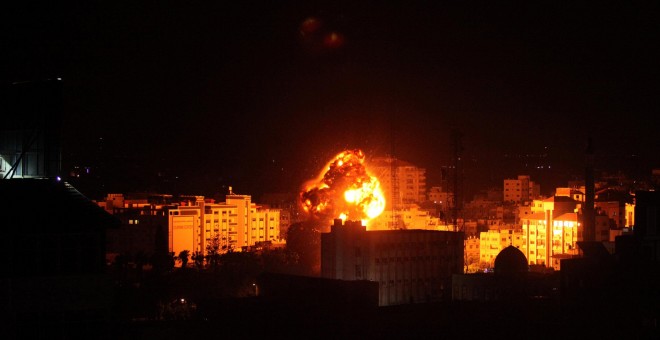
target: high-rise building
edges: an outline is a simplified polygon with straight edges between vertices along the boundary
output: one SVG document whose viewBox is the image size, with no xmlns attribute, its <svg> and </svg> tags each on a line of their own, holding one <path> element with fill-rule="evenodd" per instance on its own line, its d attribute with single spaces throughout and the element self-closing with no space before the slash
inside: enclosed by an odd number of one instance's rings
<svg viewBox="0 0 660 340">
<path fill-rule="evenodd" d="M 321 234 L 321 277 L 344 280 L 366 280 L 379 282 L 379 306 L 421 302 L 437 301 L 449 297 L 452 274 L 463 273 L 463 260 L 464 250 L 463 233 L 458 232 L 423 230 L 383 230 L 369 231 L 359 222 L 347 222 L 343 225 L 341 220 L 337 218 L 329 233 Z"/>
<path fill-rule="evenodd" d="M 410 204 L 420 203 L 426 200 L 426 169 L 418 167 L 408 162 L 391 157 L 378 157 L 371 160 L 368 165 L 380 182 L 384 193 L 386 197 L 386 209 L 400 209 Z"/>
</svg>

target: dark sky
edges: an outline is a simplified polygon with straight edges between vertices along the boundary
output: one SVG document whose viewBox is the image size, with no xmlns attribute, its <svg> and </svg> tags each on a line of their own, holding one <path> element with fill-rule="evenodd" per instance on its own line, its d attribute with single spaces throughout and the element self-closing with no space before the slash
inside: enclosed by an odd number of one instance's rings
<svg viewBox="0 0 660 340">
<path fill-rule="evenodd" d="M 107 169 L 107 190 L 140 190 L 141 177 L 157 176 L 179 183 L 178 190 L 208 193 L 228 185 L 245 194 L 293 189 L 317 173 L 328 159 L 345 148 L 362 148 L 369 158 L 389 153 L 428 169 L 430 184 L 439 184 L 440 167 L 452 164 L 451 129 L 462 131 L 465 185 L 473 189 L 488 185 L 501 186 L 502 179 L 526 173 L 559 181 L 558 185 L 582 173 L 583 152 L 588 135 L 595 141 L 597 166 L 604 169 L 660 167 L 660 139 L 652 119 L 658 112 L 659 9 L 655 2 L 560 4 L 551 1 L 513 4 L 491 1 L 402 1 L 397 4 L 381 1 L 212 1 L 101 1 L 84 4 L 13 4 L 4 20 L 2 82 L 62 77 L 64 86 L 64 166 L 92 164 Z M 529 169 L 545 162 L 555 167 L 544 172 Z M 339 40 L 324 42 L 334 32 Z M 317 26 L 302 24 L 313 17 Z M 519 155 L 548 155 L 521 159 Z"/>
</svg>

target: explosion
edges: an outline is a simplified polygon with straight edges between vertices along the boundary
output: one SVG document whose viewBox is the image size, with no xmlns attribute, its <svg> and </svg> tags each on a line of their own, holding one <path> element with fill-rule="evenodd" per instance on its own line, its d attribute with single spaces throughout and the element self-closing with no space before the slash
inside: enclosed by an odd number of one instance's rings
<svg viewBox="0 0 660 340">
<path fill-rule="evenodd" d="M 338 154 L 326 166 L 317 179 L 307 182 L 300 196 L 304 210 L 314 217 L 328 221 L 337 218 L 344 220 L 360 220 L 366 226 L 368 221 L 377 217 L 383 212 L 385 205 L 384 196 L 377 178 L 369 174 L 365 166 L 365 154 L 360 150 L 347 150 Z"/>
</svg>

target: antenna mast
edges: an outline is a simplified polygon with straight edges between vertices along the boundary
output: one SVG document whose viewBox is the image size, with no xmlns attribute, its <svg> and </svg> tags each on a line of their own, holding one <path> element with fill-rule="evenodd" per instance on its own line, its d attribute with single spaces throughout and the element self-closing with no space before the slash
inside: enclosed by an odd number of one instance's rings
<svg viewBox="0 0 660 340">
<path fill-rule="evenodd" d="M 459 167 L 461 158 L 462 146 L 461 140 L 463 135 L 460 131 L 453 129 L 451 135 L 453 150 L 453 179 L 452 194 L 453 198 L 452 217 L 452 222 L 455 231 L 459 231 L 458 222 L 458 218 L 459 212 L 461 208 L 461 201 L 462 197 L 460 197 L 459 182 L 460 171 Z"/>
</svg>

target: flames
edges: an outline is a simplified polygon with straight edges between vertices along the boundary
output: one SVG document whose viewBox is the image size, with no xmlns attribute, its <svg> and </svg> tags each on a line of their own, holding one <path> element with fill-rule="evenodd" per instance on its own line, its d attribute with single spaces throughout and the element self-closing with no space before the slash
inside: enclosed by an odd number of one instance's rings
<svg viewBox="0 0 660 340">
<path fill-rule="evenodd" d="M 381 214 L 385 207 L 385 199 L 378 179 L 368 173 L 365 164 L 365 154 L 360 150 L 346 150 L 335 156 L 327 165 L 318 178 L 307 183 L 300 195 L 302 205 L 304 210 L 314 217 L 325 220 L 337 219 L 361 221 L 364 225 Z"/>
</svg>

